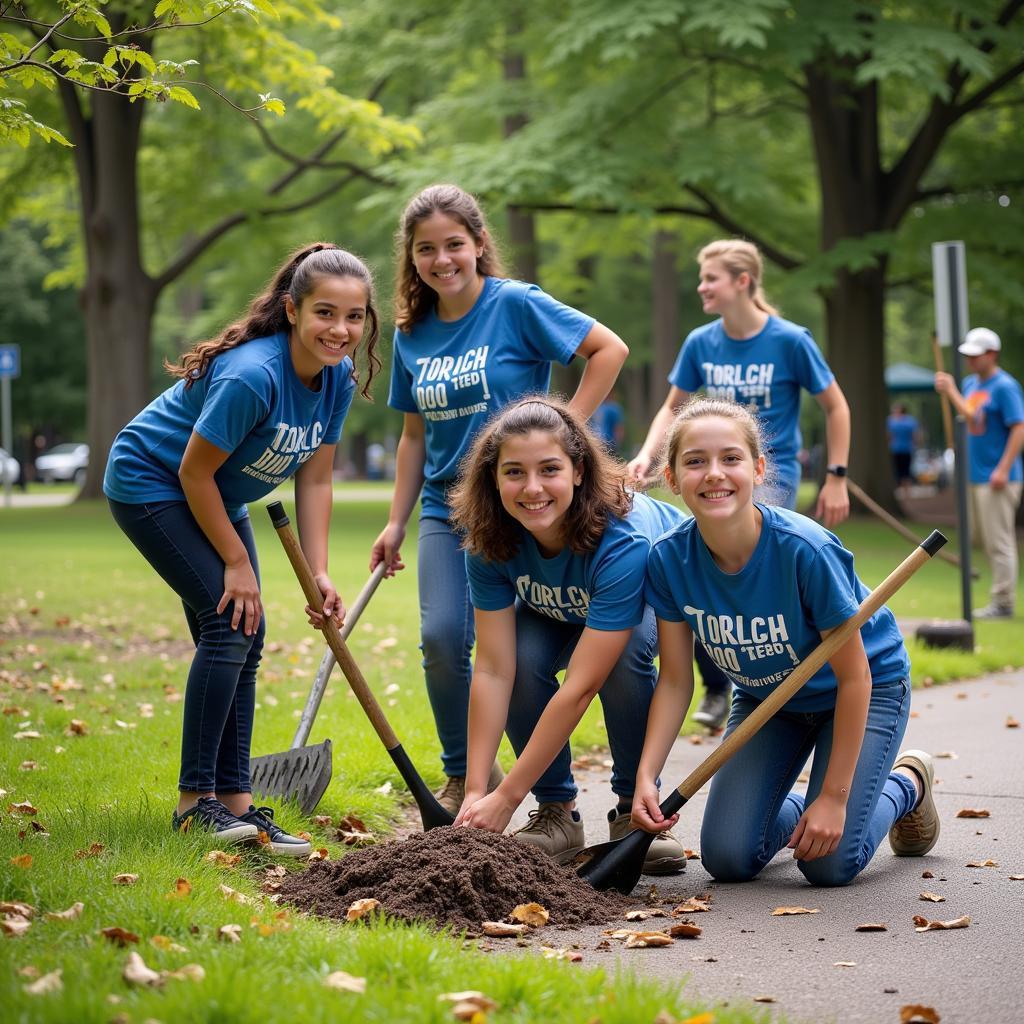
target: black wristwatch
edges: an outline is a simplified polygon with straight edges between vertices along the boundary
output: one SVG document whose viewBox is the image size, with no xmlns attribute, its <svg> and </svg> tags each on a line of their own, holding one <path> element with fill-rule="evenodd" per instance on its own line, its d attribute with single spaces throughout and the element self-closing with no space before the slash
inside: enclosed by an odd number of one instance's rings
<svg viewBox="0 0 1024 1024">
<path fill-rule="evenodd" d="M 826 466 L 826 473 L 842 478 L 847 476 L 847 469 L 846 465 L 835 464 Z"/>
</svg>

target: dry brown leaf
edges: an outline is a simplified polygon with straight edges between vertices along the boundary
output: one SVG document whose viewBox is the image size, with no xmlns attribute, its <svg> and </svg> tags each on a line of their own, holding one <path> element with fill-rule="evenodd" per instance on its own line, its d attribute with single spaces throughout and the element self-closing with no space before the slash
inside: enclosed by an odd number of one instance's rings
<svg viewBox="0 0 1024 1024">
<path fill-rule="evenodd" d="M 924 891 L 919 894 L 919 899 L 923 901 L 938 903 L 945 901 L 945 896 L 928 891 Z"/>
<path fill-rule="evenodd" d="M 18 901 L 0 901 L 0 914 L 7 915 L 19 915 L 26 918 L 31 918 L 35 913 L 35 908 L 28 904 Z"/>
<path fill-rule="evenodd" d="M 675 938 L 698 938 L 702 933 L 702 928 L 689 922 L 680 922 L 669 927 L 668 932 L 669 936 Z"/>
<path fill-rule="evenodd" d="M 372 913 L 380 907 L 380 903 L 377 899 L 371 898 L 365 898 L 354 901 L 348 908 L 346 912 L 346 920 L 351 921 L 358 920 Z"/>
<path fill-rule="evenodd" d="M 192 886 L 188 879 L 178 878 L 175 883 L 175 888 L 170 892 L 165 894 L 165 898 L 170 899 L 184 898 L 190 894 L 192 890 Z"/>
<path fill-rule="evenodd" d="M 1021 881 L 1024 880 L 1024 874 L 1013 874 L 1009 876 L 1010 881 L 1011 880 Z"/>
<path fill-rule="evenodd" d="M 517 923 L 515 924 L 506 922 L 484 921 L 481 927 L 484 935 L 490 937 L 517 937 L 522 935 L 528 931 L 528 925 L 525 923 Z"/>
<path fill-rule="evenodd" d="M 334 990 L 351 992 L 359 994 L 365 993 L 366 983 L 366 978 L 352 976 L 344 971 L 339 970 L 326 975 L 323 980 L 323 985 Z"/>
<path fill-rule="evenodd" d="M 287 870 L 282 863 L 265 869 L 265 876 L 268 878 L 283 878 L 287 874 Z"/>
<path fill-rule="evenodd" d="M 39 763 L 33 760 L 24 760 L 19 765 L 19 770 L 24 771 L 30 771 L 39 769 Z"/>
<path fill-rule="evenodd" d="M 951 751 L 943 751 L 937 752 L 932 756 L 936 759 L 950 759 L 954 760 L 959 758 L 957 752 Z"/>
<path fill-rule="evenodd" d="M 162 972 L 163 977 L 178 980 L 186 980 L 198 982 L 205 980 L 205 970 L 201 965 L 194 963 L 190 963 L 171 971 Z"/>
<path fill-rule="evenodd" d="M 75 851 L 74 855 L 75 859 L 84 859 L 98 856 L 103 852 L 105 848 L 104 844 L 98 842 L 94 842 L 86 849 L 80 849 Z"/>
<path fill-rule="evenodd" d="M 635 934 L 635 931 L 631 929 L 620 928 L 618 929 L 604 930 L 603 934 L 611 938 L 618 940 L 624 940 Z"/>
<path fill-rule="evenodd" d="M 34 965 L 27 965 L 17 969 L 17 972 L 19 976 L 31 979 L 37 979 L 40 975 L 40 969 Z"/>
<path fill-rule="evenodd" d="M 969 916 L 964 916 L 948 921 L 931 921 L 919 915 L 914 915 L 913 920 L 916 932 L 923 932 L 933 930 L 947 930 L 965 928 L 969 926 L 971 920 Z"/>
<path fill-rule="evenodd" d="M 515 907 L 509 916 L 514 921 L 523 923 L 533 927 L 540 927 L 547 924 L 550 916 L 548 910 L 538 903 L 533 902 L 525 904 L 521 904 Z"/>
<path fill-rule="evenodd" d="M 887 925 L 884 923 L 865 923 L 855 927 L 855 931 L 860 932 L 868 932 L 887 931 Z"/>
<path fill-rule="evenodd" d="M 900 1024 L 940 1024 L 941 1018 L 934 1008 L 918 1004 L 909 1004 L 900 1008 Z"/>
<path fill-rule="evenodd" d="M 650 932 L 641 931 L 634 933 L 625 939 L 625 948 L 650 948 L 666 946 L 674 943 L 674 939 L 665 932 L 656 931 Z"/>
<path fill-rule="evenodd" d="M 68 728 L 65 732 L 66 735 L 86 736 L 88 732 L 88 726 L 85 721 L 77 719 L 72 719 L 69 724 Z"/>
<path fill-rule="evenodd" d="M 163 985 L 165 979 L 160 973 L 149 968 L 138 953 L 133 951 L 128 956 L 122 975 L 125 981 L 134 985 L 156 987 Z"/>
<path fill-rule="evenodd" d="M 991 817 L 989 809 L 978 809 L 964 808 L 959 810 L 955 816 L 956 818 L 977 819 L 987 818 Z"/>
<path fill-rule="evenodd" d="M 709 897 L 690 897 L 672 910 L 672 916 L 684 916 L 691 913 L 709 912 L 711 908 L 711 902 Z"/>
<path fill-rule="evenodd" d="M 157 948 L 165 951 L 179 953 L 187 952 L 187 948 L 175 942 L 171 938 L 161 935 L 154 935 L 149 940 L 152 945 Z"/>
<path fill-rule="evenodd" d="M 1005 724 L 1007 728 L 1019 728 L 1021 723 L 1012 716 L 1013 715 L 1008 715 Z"/>
<path fill-rule="evenodd" d="M 233 943 L 240 943 L 242 928 L 237 924 L 226 924 L 218 928 L 218 940 Z"/>
<path fill-rule="evenodd" d="M 972 868 L 991 868 L 999 866 L 998 862 L 990 859 L 987 859 L 982 861 L 972 861 L 967 863 L 966 866 Z"/>
<path fill-rule="evenodd" d="M 241 859 L 241 854 L 229 854 L 222 850 L 210 850 L 204 859 L 218 867 L 225 868 L 233 867 L 239 863 Z"/>
<path fill-rule="evenodd" d="M 134 885 L 137 881 L 140 875 L 132 873 L 119 873 L 114 876 L 113 881 L 114 885 L 121 885 L 125 886 L 130 885 Z"/>
<path fill-rule="evenodd" d="M 332 823 L 332 818 L 328 815 L 317 815 L 313 817 L 313 822 L 318 825 L 324 827 L 329 827 Z"/>
<path fill-rule="evenodd" d="M 312 851 L 307 859 L 309 862 L 320 861 L 328 861 L 330 858 L 329 851 L 325 848 L 320 848 Z"/>
<path fill-rule="evenodd" d="M 640 909 L 628 911 L 624 914 L 624 918 L 628 921 L 641 921 L 653 917 L 666 917 L 665 911 L 659 908 L 651 909 Z"/>
<path fill-rule="evenodd" d="M 684 848 L 684 854 L 687 860 L 700 859 L 700 853 L 697 851 L 688 848 Z"/>
<path fill-rule="evenodd" d="M 62 969 L 57 969 L 42 976 L 30 984 L 23 986 L 23 990 L 26 994 L 33 995 L 43 995 L 62 991 L 63 987 L 62 977 Z"/>
<path fill-rule="evenodd" d="M 84 903 L 80 902 L 76 902 L 66 910 L 59 912 L 47 912 L 45 916 L 48 920 L 73 920 L 78 918 L 84 908 Z"/>
<path fill-rule="evenodd" d="M 336 838 L 348 845 L 365 845 L 375 843 L 376 837 L 359 818 L 354 815 L 350 814 L 339 820 Z"/>
<path fill-rule="evenodd" d="M 131 944 L 135 944 L 139 942 L 139 936 L 118 926 L 113 926 L 101 929 L 100 933 L 103 937 L 119 946 L 123 947 Z"/>
<path fill-rule="evenodd" d="M 19 937 L 25 933 L 31 927 L 31 922 L 26 918 L 20 915 L 12 914 L 4 917 L 0 922 L 0 929 L 6 937 Z"/>
<path fill-rule="evenodd" d="M 575 950 L 568 948 L 557 948 L 542 945 L 540 948 L 541 955 L 546 959 L 564 960 L 570 962 L 578 962 L 582 961 L 583 957 L 581 953 Z"/>
<path fill-rule="evenodd" d="M 774 996 L 768 995 L 760 995 L 752 997 L 754 1002 L 765 1003 L 773 1003 L 776 1001 Z"/>
<path fill-rule="evenodd" d="M 41 738 L 41 734 L 35 730 L 24 730 L 14 733 L 14 740 L 37 739 Z"/>
<path fill-rule="evenodd" d="M 856 966 L 856 962 L 850 961 L 838 961 L 834 962 L 833 966 L 847 968 Z"/>
<path fill-rule="evenodd" d="M 473 1021 L 477 1014 L 484 1015 L 489 1011 L 498 1009 L 498 1004 L 494 1001 L 479 991 L 463 991 L 465 992 L 445 993 L 438 995 L 438 1001 L 448 1001 L 453 1003 L 452 1010 L 453 1015 L 460 1021 Z"/>
<path fill-rule="evenodd" d="M 219 890 L 224 899 L 244 905 L 249 905 L 253 903 L 253 899 L 242 893 L 235 890 L 227 885 L 221 884 Z"/>
<path fill-rule="evenodd" d="M 782 906 L 775 908 L 772 912 L 772 916 L 788 916 L 810 914 L 816 914 L 820 912 L 818 908 L 810 909 L 799 906 Z"/>
<path fill-rule="evenodd" d="M 17 803 L 10 803 L 7 808 L 9 813 L 33 816 L 38 814 L 38 810 L 28 801 Z"/>
<path fill-rule="evenodd" d="M 266 937 L 275 933 L 288 931 L 292 929 L 292 924 L 288 910 L 283 910 L 276 913 L 272 921 L 268 922 L 255 917 L 250 920 L 250 927 L 257 929 L 261 937 Z"/>
</svg>

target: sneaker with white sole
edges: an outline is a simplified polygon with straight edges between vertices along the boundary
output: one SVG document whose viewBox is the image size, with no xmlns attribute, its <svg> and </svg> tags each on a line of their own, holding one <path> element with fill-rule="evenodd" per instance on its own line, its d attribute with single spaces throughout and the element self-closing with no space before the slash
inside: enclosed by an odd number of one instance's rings
<svg viewBox="0 0 1024 1024">
<path fill-rule="evenodd" d="M 710 729 L 716 730 L 724 727 L 728 718 L 730 707 L 730 696 L 728 692 L 724 691 L 706 691 L 699 707 L 692 715 L 692 720 Z"/>
<path fill-rule="evenodd" d="M 990 603 L 974 612 L 974 618 L 983 620 L 1000 619 L 1011 619 L 1014 615 L 1014 608 L 1010 606 Z"/>
<path fill-rule="evenodd" d="M 568 863 L 585 846 L 584 827 L 577 811 L 568 811 L 559 803 L 541 803 L 536 809 L 529 812 L 529 820 L 527 824 L 512 834 L 516 840 L 540 850 L 560 864 Z"/>
<path fill-rule="evenodd" d="M 457 776 L 448 776 L 443 787 L 434 794 L 440 805 L 455 817 L 461 808 L 465 797 L 465 778 Z M 505 777 L 504 773 L 500 765 L 495 761 L 489 774 L 487 786 L 487 793 L 493 792 Z"/>
<path fill-rule="evenodd" d="M 308 856 L 312 850 L 311 843 L 299 837 L 291 835 L 274 822 L 274 810 L 270 807 L 258 807 L 250 805 L 249 810 L 240 816 L 240 820 L 251 824 L 257 828 L 257 836 L 261 833 L 266 833 L 267 841 L 264 845 L 269 847 L 273 853 L 285 856 L 301 857 Z"/>
<path fill-rule="evenodd" d="M 656 834 L 645 856 L 642 872 L 649 875 L 666 875 L 680 873 L 685 870 L 687 857 L 682 845 L 670 830 Z M 615 841 L 622 839 L 630 833 L 636 830 L 636 826 L 632 824 L 629 810 L 621 812 L 614 807 L 608 814 L 610 840 Z"/>
<path fill-rule="evenodd" d="M 888 833 L 890 845 L 897 856 L 922 856 L 934 847 L 940 833 L 940 821 L 932 794 L 934 783 L 934 763 L 931 755 L 921 750 L 909 750 L 899 754 L 893 769 L 910 768 L 921 781 L 921 796 L 914 809 L 895 823 Z"/>
<path fill-rule="evenodd" d="M 172 812 L 172 829 L 184 833 L 196 830 L 208 831 L 214 838 L 233 843 L 250 841 L 257 838 L 259 829 L 253 824 L 244 821 L 231 813 L 225 805 L 213 797 L 200 797 L 194 806 L 181 813 Z"/>
</svg>

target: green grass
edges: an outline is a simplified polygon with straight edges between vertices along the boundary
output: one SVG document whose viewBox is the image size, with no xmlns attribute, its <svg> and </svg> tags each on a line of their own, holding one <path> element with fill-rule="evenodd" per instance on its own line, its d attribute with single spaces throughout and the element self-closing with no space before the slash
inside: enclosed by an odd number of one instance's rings
<svg viewBox="0 0 1024 1024">
<path fill-rule="evenodd" d="M 218 890 L 221 883 L 258 900 L 266 861 L 252 853 L 230 870 L 213 867 L 201 838 L 175 836 L 169 829 L 180 738 L 180 698 L 190 654 L 179 604 L 111 522 L 105 505 L 85 503 L 59 508 L 0 510 L 0 785 L 2 806 L 27 800 L 39 810 L 35 818 L 0 812 L 0 899 L 24 900 L 40 911 L 26 936 L 0 940 L 0 1000 L 6 1021 L 126 1020 L 245 1020 L 282 1011 L 312 1022 L 350 1013 L 360 1020 L 449 1021 L 451 1012 L 435 999 L 446 990 L 481 989 L 501 1004 L 493 1021 L 652 1021 L 662 1007 L 681 1019 L 694 1012 L 682 987 L 545 959 L 530 950 L 512 958 L 464 950 L 458 936 L 440 937 L 421 928 L 349 926 L 292 916 L 289 929 L 261 935 L 250 919 L 273 925 L 277 906 L 226 902 Z M 419 669 L 414 537 L 404 546 L 409 569 L 383 585 L 350 639 L 353 652 L 417 768 L 431 785 L 441 782 L 436 740 Z M 262 508 L 254 511 L 269 626 L 253 752 L 286 750 L 321 655 L 322 644 L 305 622 L 299 588 Z M 336 819 L 351 812 L 382 833 L 400 817 L 401 780 L 340 675 L 333 681 L 310 740 L 335 742 L 334 779 L 317 812 Z M 386 515 L 387 485 L 379 485 L 381 501 L 338 501 L 332 531 L 333 578 L 349 601 L 365 580 L 369 548 Z M 915 683 L 972 675 L 1022 661 L 1012 623 L 980 623 L 975 654 L 913 651 Z M 955 570 L 935 562 L 925 567 L 892 602 L 898 615 L 956 617 L 960 598 Z M 160 971 L 198 962 L 207 973 L 202 982 L 171 980 L 160 991 L 129 988 L 120 976 L 128 952 L 105 941 L 98 931 L 113 924 L 137 934 L 145 963 Z M 840 530 L 869 586 L 881 580 L 911 548 L 878 524 L 858 520 Z M 51 996 L 28 996 L 17 968 L 63 969 L 64 990 Z M 336 857 L 343 851 L 326 830 L 286 806 L 277 811 L 286 828 L 307 830 Z M 365 996 L 328 991 L 321 978 L 335 969 L 368 979 Z M 604 743 L 597 702 L 573 740 L 577 750 Z M 66 909 L 78 900 L 86 905 L 77 921 L 44 920 L 41 913 Z M 217 929 L 228 922 L 243 926 L 239 945 L 217 941 Z M 714 1009 L 718 1024 L 755 1019 L 732 1007 Z M 167 899 L 178 877 L 191 881 L 191 895 Z M 122 871 L 140 875 L 134 887 L 113 886 L 112 878 Z M 164 935 L 187 951 L 159 950 L 148 940 Z M 86 722 L 86 735 L 65 735 L 73 718 Z M 10 860 L 26 853 L 34 859 L 25 869 Z M 15 732 L 38 731 L 41 738 L 14 740 Z M 96 843 L 104 848 L 95 856 L 75 857 Z M 976 598 L 985 595 L 985 577 L 975 587 Z"/>
</svg>

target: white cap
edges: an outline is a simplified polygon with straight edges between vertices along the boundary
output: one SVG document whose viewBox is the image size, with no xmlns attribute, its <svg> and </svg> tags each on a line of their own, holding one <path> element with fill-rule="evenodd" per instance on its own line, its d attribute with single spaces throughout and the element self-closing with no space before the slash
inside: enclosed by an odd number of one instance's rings
<svg viewBox="0 0 1024 1024">
<path fill-rule="evenodd" d="M 999 336 L 992 330 L 982 327 L 978 327 L 967 332 L 964 342 L 958 349 L 961 354 L 968 356 L 977 356 L 990 351 L 998 352 L 1001 348 L 1001 342 Z"/>
</svg>

